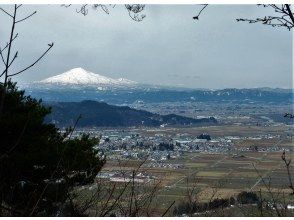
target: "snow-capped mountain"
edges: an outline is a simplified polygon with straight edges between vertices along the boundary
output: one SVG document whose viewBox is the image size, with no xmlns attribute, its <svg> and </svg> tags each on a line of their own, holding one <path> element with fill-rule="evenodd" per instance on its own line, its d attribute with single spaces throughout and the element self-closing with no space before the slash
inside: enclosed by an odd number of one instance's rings
<svg viewBox="0 0 294 220">
<path fill-rule="evenodd" d="M 136 82 L 123 78 L 115 79 L 104 76 L 90 72 L 82 68 L 75 68 L 66 72 L 40 81 L 40 83 L 51 84 L 55 84 L 76 85 L 84 85 L 88 86 L 90 85 L 111 86 L 126 86 L 138 84 Z"/>
<path fill-rule="evenodd" d="M 270 102 L 277 103 L 284 102 L 293 103 L 293 90 L 263 88 L 243 89 L 229 89 L 215 90 L 189 89 L 174 87 L 167 87 L 138 83 L 124 78 L 114 79 L 87 71 L 81 68 L 75 68 L 64 73 L 40 81 L 21 85 L 21 89 L 25 90 L 26 94 L 30 95 L 35 98 L 50 102 L 54 102 L 58 101 L 65 102 L 71 102 L 87 100 L 103 101 L 112 104 L 124 105 L 128 103 L 136 103 L 140 102 L 145 103 L 174 102 L 207 102 L 235 102 L 239 103 Z"/>
</svg>

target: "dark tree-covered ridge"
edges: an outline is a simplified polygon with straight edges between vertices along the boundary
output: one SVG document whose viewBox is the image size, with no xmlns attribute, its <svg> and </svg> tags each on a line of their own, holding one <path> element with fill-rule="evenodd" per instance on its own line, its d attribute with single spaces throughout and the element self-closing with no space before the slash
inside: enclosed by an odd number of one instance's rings
<svg viewBox="0 0 294 220">
<path fill-rule="evenodd" d="M 75 120 L 81 113 L 82 117 L 78 125 L 80 127 L 119 127 L 142 126 L 159 126 L 164 124 L 169 125 L 213 125 L 217 124 L 217 120 L 213 117 L 209 118 L 197 119 L 190 118 L 173 114 L 165 115 L 156 114 L 146 111 L 134 109 L 126 106 L 119 106 L 109 105 L 105 103 L 101 102 L 92 101 L 88 100 L 89 101 L 75 102 L 69 102 L 49 103 L 52 107 L 52 114 L 47 116 L 47 121 L 56 123 L 59 127 L 68 126 L 69 124 L 73 124 Z"/>
</svg>

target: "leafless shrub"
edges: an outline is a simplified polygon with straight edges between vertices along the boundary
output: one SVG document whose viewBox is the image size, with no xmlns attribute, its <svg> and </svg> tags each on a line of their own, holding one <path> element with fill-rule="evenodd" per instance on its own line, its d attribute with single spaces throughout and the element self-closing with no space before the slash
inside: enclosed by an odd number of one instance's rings
<svg viewBox="0 0 294 220">
<path fill-rule="evenodd" d="M 262 176 L 257 168 L 253 165 L 253 166 L 261 181 L 262 185 L 266 188 L 266 192 L 269 196 L 269 199 L 267 199 L 262 196 L 262 192 L 261 189 L 259 190 L 260 204 L 259 203 L 260 216 L 264 216 L 267 215 L 271 216 L 275 216 L 275 215 L 280 217 L 289 215 L 288 214 L 287 209 L 286 196 L 284 190 L 279 190 L 276 192 L 273 191 L 271 182 L 271 178 L 269 177 L 268 176 L 267 181 L 264 176 Z M 281 156 L 281 158 L 285 165 L 285 167 L 287 171 L 287 175 L 289 182 L 289 187 L 291 190 L 291 195 L 293 195 L 294 194 L 294 190 L 291 173 L 290 169 L 291 159 L 287 160 L 285 150 L 284 150 Z"/>
<path fill-rule="evenodd" d="M 131 176 L 126 172 L 122 170 L 123 164 L 120 160 L 119 165 L 123 179 L 126 179 L 122 183 L 106 181 L 98 178 L 96 183 L 88 188 L 95 188 L 94 192 L 89 196 L 84 196 L 79 189 L 71 195 L 76 199 L 72 199 L 74 205 L 70 205 L 78 210 L 76 213 L 84 213 L 81 215 L 100 216 L 98 217 L 113 216 L 133 217 L 144 216 L 155 216 L 160 214 L 156 210 L 156 200 L 158 193 L 161 189 L 162 185 L 160 180 L 152 180 L 148 182 L 138 183 L 135 178 L 142 171 L 141 169 L 142 165 L 146 162 L 147 158 L 146 157 L 135 169 L 131 171 Z M 172 202 L 160 216 L 165 216 L 176 202 Z"/>
</svg>

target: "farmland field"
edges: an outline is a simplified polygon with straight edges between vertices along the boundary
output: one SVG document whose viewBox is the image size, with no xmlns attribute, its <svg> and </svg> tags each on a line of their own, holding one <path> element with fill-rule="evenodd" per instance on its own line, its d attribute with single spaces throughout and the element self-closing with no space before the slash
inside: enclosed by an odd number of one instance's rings
<svg viewBox="0 0 294 220">
<path fill-rule="evenodd" d="M 206 152 L 189 150 L 181 152 L 181 156 L 164 160 L 146 160 L 130 158 L 128 159 L 114 159 L 108 160 L 102 171 L 103 173 L 112 172 L 129 174 L 135 170 L 139 173 L 143 173 L 151 178 L 146 183 L 138 184 L 138 188 L 152 188 L 152 184 L 158 183 L 158 189 L 156 195 L 156 209 L 158 213 L 163 212 L 169 204 L 175 201 L 175 205 L 187 198 L 187 192 L 193 188 L 197 193 L 195 195 L 199 201 L 209 201 L 213 198 L 227 198 L 234 196 L 243 191 L 250 191 L 258 193 L 260 190 L 266 194 L 268 190 L 266 184 L 270 184 L 272 192 L 289 192 L 288 186 L 289 182 L 285 166 L 281 158 L 283 148 L 287 150 L 287 158 L 293 158 L 293 143 L 291 133 L 291 127 L 282 125 L 273 127 L 231 126 L 199 127 L 179 130 L 178 128 L 148 129 L 136 129 L 132 131 L 148 137 L 152 137 L 156 135 L 170 137 L 193 137 L 200 133 L 209 133 L 213 138 L 234 137 L 231 142 L 233 147 L 228 151 L 220 152 Z M 271 135 L 275 138 L 255 138 L 257 134 L 262 137 L 265 135 Z M 111 152 L 112 159 L 119 153 Z M 258 150 L 249 147 L 252 146 L 256 146 Z"/>
</svg>

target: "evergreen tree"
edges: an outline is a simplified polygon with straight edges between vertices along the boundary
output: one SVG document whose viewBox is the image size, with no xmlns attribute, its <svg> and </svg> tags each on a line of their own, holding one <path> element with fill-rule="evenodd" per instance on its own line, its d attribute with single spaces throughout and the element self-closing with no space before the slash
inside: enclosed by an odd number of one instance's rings
<svg viewBox="0 0 294 220">
<path fill-rule="evenodd" d="M 71 138 L 73 129 L 69 128 L 63 135 L 53 124 L 48 124 L 44 123 L 44 119 L 50 112 L 50 108 L 43 106 L 41 100 L 37 100 L 25 95 L 24 92 L 17 89 L 16 84 L 9 81 L 6 90 L 6 96 L 4 102 L 2 113 L 0 115 L 0 138 L 1 142 L 0 149 L 0 215 L 23 216 L 48 216 L 65 215 L 65 211 L 64 204 L 70 202 L 74 186 L 88 184 L 92 182 L 106 161 L 99 156 L 98 151 L 93 148 L 100 140 L 84 135 L 80 138 Z M 66 215 L 78 215 L 77 210 L 71 209 L 67 209 Z M 0 98 L 4 90 L 3 84 L 0 84 Z"/>
</svg>

